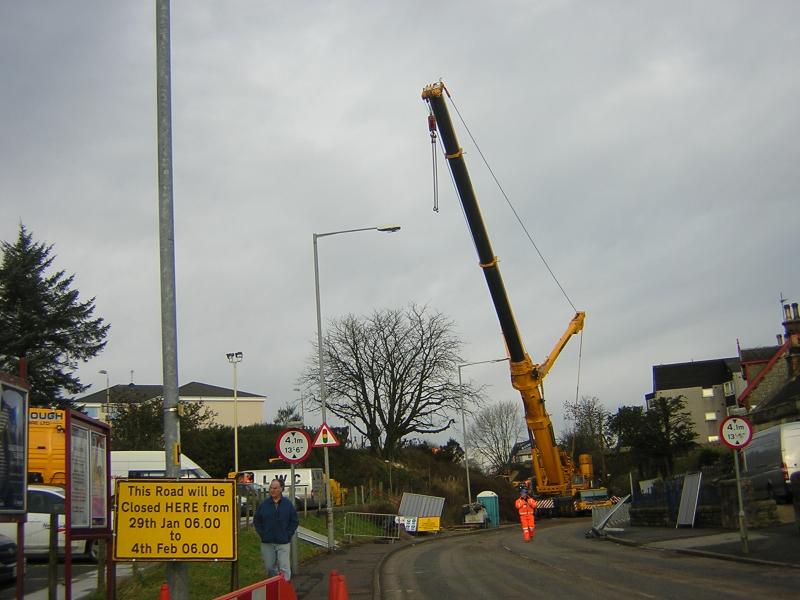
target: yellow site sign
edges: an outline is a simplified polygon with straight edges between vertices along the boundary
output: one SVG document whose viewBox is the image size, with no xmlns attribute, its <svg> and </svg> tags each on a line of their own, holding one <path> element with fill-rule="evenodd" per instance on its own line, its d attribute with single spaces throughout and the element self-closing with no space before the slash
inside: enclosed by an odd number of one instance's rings
<svg viewBox="0 0 800 600">
<path fill-rule="evenodd" d="M 192 479 L 167 480 L 161 479 L 119 479 L 116 483 L 116 502 L 114 524 L 114 559 L 121 561 L 234 561 L 237 557 L 237 542 L 239 518 L 236 502 L 236 480 Z"/>
<path fill-rule="evenodd" d="M 440 529 L 440 517 L 419 517 L 417 521 L 417 532 L 438 532 Z"/>
</svg>

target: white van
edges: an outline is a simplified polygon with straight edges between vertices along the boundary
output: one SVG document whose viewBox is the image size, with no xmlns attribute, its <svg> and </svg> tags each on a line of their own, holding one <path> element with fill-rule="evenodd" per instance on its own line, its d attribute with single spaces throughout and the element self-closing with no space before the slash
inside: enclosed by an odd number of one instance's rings
<svg viewBox="0 0 800 600">
<path fill-rule="evenodd" d="M 325 505 L 324 471 L 320 468 L 294 468 L 295 488 L 295 499 L 301 506 L 304 502 L 310 507 L 321 507 Z M 289 487 L 291 480 L 290 476 L 291 472 L 291 467 L 281 467 L 283 468 L 260 470 L 245 470 L 253 473 L 253 482 L 267 487 L 274 478 L 284 482 L 285 488 L 285 495 L 289 495 L 290 491 Z"/>
<path fill-rule="evenodd" d="M 113 479 L 120 478 L 153 478 L 166 476 L 165 459 L 165 454 L 164 450 L 150 451 L 115 451 L 111 450 L 111 475 Z M 210 478 L 210 475 L 197 464 L 185 455 L 181 453 L 181 461 L 180 478 Z"/>
<path fill-rule="evenodd" d="M 791 501 L 790 476 L 796 471 L 800 471 L 800 421 L 775 426 L 756 433 L 751 442 L 744 450 L 744 475 L 751 480 L 756 497 L 765 495 L 769 498 L 786 501 Z"/>
</svg>

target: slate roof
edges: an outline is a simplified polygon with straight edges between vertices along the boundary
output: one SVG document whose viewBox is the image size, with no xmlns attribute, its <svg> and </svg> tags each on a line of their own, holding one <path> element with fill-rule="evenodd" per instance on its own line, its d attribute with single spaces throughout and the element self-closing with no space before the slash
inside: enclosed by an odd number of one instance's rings
<svg viewBox="0 0 800 600">
<path fill-rule="evenodd" d="M 653 387 L 654 391 L 690 388 L 706 388 L 722 384 L 732 379 L 732 374 L 741 371 L 740 361 L 737 357 L 661 365 L 653 366 Z"/>
<path fill-rule="evenodd" d="M 768 362 L 781 348 L 781 346 L 767 346 L 763 347 L 759 347 L 743 349 L 740 350 L 740 355 L 742 363 L 757 362 Z"/>
<path fill-rule="evenodd" d="M 111 403 L 136 402 L 141 402 L 163 395 L 163 385 L 118 384 L 110 387 L 108 391 Z M 233 399 L 234 391 L 231 389 L 198 382 L 191 382 L 179 387 L 179 396 L 185 398 L 215 398 L 229 400 Z M 106 389 L 105 388 L 75 400 L 78 404 L 106 403 Z M 237 390 L 237 398 L 264 398 L 266 396 Z"/>
<path fill-rule="evenodd" d="M 756 407 L 753 412 L 765 410 L 771 407 L 788 402 L 795 402 L 800 399 L 800 378 L 796 378 L 786 382 L 786 384 L 773 396 L 765 402 L 763 402 Z"/>
</svg>

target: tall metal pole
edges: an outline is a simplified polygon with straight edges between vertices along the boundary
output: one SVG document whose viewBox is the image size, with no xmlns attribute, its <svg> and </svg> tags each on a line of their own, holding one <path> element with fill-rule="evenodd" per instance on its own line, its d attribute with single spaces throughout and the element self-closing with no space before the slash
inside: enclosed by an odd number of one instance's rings
<svg viewBox="0 0 800 600">
<path fill-rule="evenodd" d="M 471 366 L 481 364 L 494 363 L 507 361 L 508 357 L 501 359 L 494 359 L 490 360 L 466 363 L 458 365 L 458 370 L 459 392 L 461 408 L 464 457 L 466 476 L 466 483 L 468 495 L 468 504 L 472 503 L 469 466 L 468 451 L 468 447 L 465 416 L 465 404 L 463 391 L 461 371 L 463 367 Z"/>
<path fill-rule="evenodd" d="M 237 369 L 238 361 L 233 363 L 234 397 L 234 469 L 237 474 L 239 473 L 239 459 L 238 436 L 238 392 Z"/>
<path fill-rule="evenodd" d="M 315 284 L 316 313 L 317 325 L 318 351 L 319 383 L 321 414 L 322 423 L 326 425 L 327 397 L 327 392 L 325 384 L 324 371 L 323 344 L 321 310 L 319 277 L 318 238 L 347 233 L 366 231 L 374 231 L 391 232 L 398 231 L 401 227 L 394 225 L 387 226 L 360 228 L 330 232 L 318 234 L 313 232 L 313 249 Z M 333 511 L 331 496 L 329 454 L 327 446 L 323 446 L 324 468 L 324 479 L 326 502 L 326 515 L 328 539 L 328 548 L 331 552 L 335 547 Z"/>
<path fill-rule="evenodd" d="M 747 526 L 741 487 L 739 460 L 739 449 L 733 449 L 734 454 L 735 472 L 737 485 L 738 503 L 738 518 L 742 548 L 742 552 L 746 555 L 749 553 L 748 544 Z"/>
<path fill-rule="evenodd" d="M 313 233 L 313 242 L 316 308 L 318 347 L 319 382 L 322 424 L 326 424 L 326 403 L 327 391 L 325 386 L 323 352 L 319 276 L 318 253 L 318 234 Z M 330 469 L 328 446 L 323 446 L 324 468 L 324 480 L 326 503 L 326 517 L 328 541 L 328 550 L 332 551 L 335 546 L 333 511 L 331 500 Z"/>
<path fill-rule="evenodd" d="M 242 361 L 243 357 L 243 353 L 241 352 L 226 353 L 227 360 L 233 365 L 233 382 L 234 404 L 234 470 L 238 477 L 239 469 L 239 462 L 238 458 L 239 454 L 238 449 L 238 391 L 237 368 L 238 363 Z"/>
<path fill-rule="evenodd" d="M 105 375 L 106 381 L 106 393 L 105 416 L 106 421 L 109 417 L 108 416 L 110 404 L 110 383 L 109 374 L 107 370 L 103 369 L 97 372 Z"/>
<path fill-rule="evenodd" d="M 464 365 L 459 365 L 458 368 L 459 390 L 462 422 L 462 430 L 464 449 L 464 458 L 466 474 L 466 483 L 468 495 L 468 503 L 472 505 L 471 486 L 470 482 L 469 463 L 467 444 L 467 437 L 465 415 L 465 407 L 462 383 L 461 370 Z"/>
<path fill-rule="evenodd" d="M 160 266 L 162 346 L 163 396 L 163 414 L 165 449 L 165 473 L 167 477 L 178 478 L 180 473 L 180 427 L 177 410 L 179 400 L 178 389 L 177 334 L 175 270 L 172 157 L 171 85 L 170 46 L 170 0 L 156 0 L 157 90 L 157 112 Z M 171 597 L 175 600 L 188 600 L 188 564 L 181 562 L 168 562 L 166 566 L 166 577 Z"/>
</svg>

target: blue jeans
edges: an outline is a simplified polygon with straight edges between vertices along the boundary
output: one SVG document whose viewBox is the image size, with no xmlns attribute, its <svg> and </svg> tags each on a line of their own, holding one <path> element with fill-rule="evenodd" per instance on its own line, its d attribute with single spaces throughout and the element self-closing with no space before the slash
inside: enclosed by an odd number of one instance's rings
<svg viewBox="0 0 800 600">
<path fill-rule="evenodd" d="M 277 576 L 279 572 L 282 573 L 286 581 L 290 581 L 291 577 L 290 548 L 290 543 L 283 544 L 271 543 L 261 543 L 261 553 L 262 557 L 268 577 L 272 577 Z"/>
</svg>

